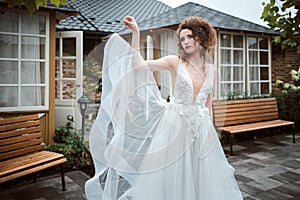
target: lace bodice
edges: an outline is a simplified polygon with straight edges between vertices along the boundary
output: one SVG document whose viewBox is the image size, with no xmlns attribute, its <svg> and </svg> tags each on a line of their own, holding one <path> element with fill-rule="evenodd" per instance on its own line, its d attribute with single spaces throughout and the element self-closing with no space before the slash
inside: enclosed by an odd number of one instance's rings
<svg viewBox="0 0 300 200">
<path fill-rule="evenodd" d="M 172 101 L 178 104 L 193 104 L 200 105 L 204 106 L 207 100 L 210 91 L 209 87 L 209 83 L 208 85 L 206 80 L 202 87 L 199 91 L 196 97 L 194 97 L 194 92 L 193 83 L 188 71 L 183 61 L 181 59 L 178 66 L 177 73 L 177 74 L 174 87 L 174 93 L 171 99 L 171 101 Z"/>
</svg>

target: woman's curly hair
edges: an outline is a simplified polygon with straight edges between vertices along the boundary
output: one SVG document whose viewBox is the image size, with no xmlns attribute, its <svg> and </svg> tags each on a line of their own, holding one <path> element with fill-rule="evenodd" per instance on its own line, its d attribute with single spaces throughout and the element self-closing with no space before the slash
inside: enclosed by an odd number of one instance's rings
<svg viewBox="0 0 300 200">
<path fill-rule="evenodd" d="M 185 60 L 188 56 L 184 50 L 181 44 L 180 37 L 180 33 L 183 29 L 187 29 L 191 30 L 195 40 L 198 40 L 200 44 L 204 49 L 203 50 L 209 52 L 207 53 L 212 53 L 213 50 L 215 46 L 216 40 L 216 32 L 212 25 L 206 20 L 199 17 L 189 17 L 181 21 L 181 22 L 176 32 L 177 38 L 177 44 L 179 48 L 178 53 L 180 58 L 184 59 Z"/>
</svg>

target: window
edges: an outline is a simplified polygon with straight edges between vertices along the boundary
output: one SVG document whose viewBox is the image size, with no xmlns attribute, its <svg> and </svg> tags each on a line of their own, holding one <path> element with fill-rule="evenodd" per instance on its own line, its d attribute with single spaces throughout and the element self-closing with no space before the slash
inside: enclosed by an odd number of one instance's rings
<svg viewBox="0 0 300 200">
<path fill-rule="evenodd" d="M 268 95 L 271 91 L 271 78 L 270 73 L 269 50 L 269 40 L 268 38 L 260 37 L 249 36 L 247 41 L 248 47 L 248 94 L 256 96 L 257 95 Z"/>
<path fill-rule="evenodd" d="M 220 74 L 219 81 L 220 85 L 219 96 L 222 98 L 228 97 L 230 95 L 238 96 L 242 96 L 244 93 L 244 47 L 243 36 L 241 35 L 225 33 L 221 33 L 219 38 L 219 47 L 220 45 L 219 52 L 220 50 L 219 57 L 219 66 Z"/>
<path fill-rule="evenodd" d="M 48 16 L 42 13 L 36 14 L 31 14 L 9 11 L 0 10 L 0 95 L 0 111 L 33 110 L 48 109 L 48 74 L 49 68 L 48 60 L 49 20 Z"/>
</svg>

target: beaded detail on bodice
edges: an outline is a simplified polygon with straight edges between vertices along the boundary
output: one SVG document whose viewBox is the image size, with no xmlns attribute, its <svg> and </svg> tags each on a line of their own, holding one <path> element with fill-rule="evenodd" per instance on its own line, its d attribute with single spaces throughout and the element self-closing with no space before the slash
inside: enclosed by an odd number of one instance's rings
<svg viewBox="0 0 300 200">
<path fill-rule="evenodd" d="M 210 90 L 206 80 L 205 82 L 204 82 L 202 87 L 199 91 L 196 97 L 194 97 L 194 92 L 193 83 L 185 64 L 181 59 L 179 62 L 176 78 L 175 80 L 174 91 L 172 98 L 170 100 L 178 104 L 193 104 L 200 105 L 204 106 L 207 100 Z"/>
</svg>

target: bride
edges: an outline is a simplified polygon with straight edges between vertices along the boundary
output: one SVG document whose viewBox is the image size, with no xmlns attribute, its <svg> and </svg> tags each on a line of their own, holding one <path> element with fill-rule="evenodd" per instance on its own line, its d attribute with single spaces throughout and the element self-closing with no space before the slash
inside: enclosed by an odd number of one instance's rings
<svg viewBox="0 0 300 200">
<path fill-rule="evenodd" d="M 234 170 L 228 162 L 225 156 L 217 134 L 213 125 L 212 104 L 214 66 L 208 62 L 209 55 L 215 46 L 216 34 L 210 23 L 199 17 L 188 17 L 180 23 L 176 33 L 178 40 L 178 54 L 168 56 L 155 60 L 146 61 L 142 59 L 139 52 L 140 46 L 139 28 L 134 18 L 127 15 L 122 21 L 132 32 L 132 42 L 131 46 L 117 34 L 112 35 L 105 47 L 103 69 L 101 106 L 99 110 L 97 118 L 92 127 L 90 139 L 90 148 L 95 166 L 95 175 L 85 184 L 87 199 L 118 200 L 237 200 L 243 198 L 234 177 Z M 162 98 L 154 80 L 152 71 L 167 70 L 171 73 L 172 81 L 172 95 L 168 103 Z"/>
</svg>

